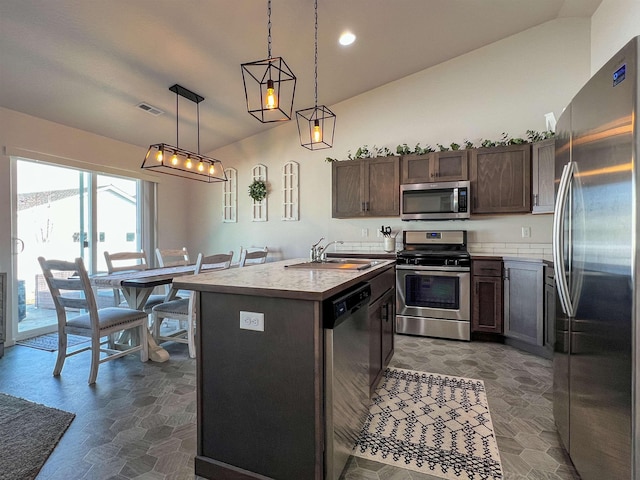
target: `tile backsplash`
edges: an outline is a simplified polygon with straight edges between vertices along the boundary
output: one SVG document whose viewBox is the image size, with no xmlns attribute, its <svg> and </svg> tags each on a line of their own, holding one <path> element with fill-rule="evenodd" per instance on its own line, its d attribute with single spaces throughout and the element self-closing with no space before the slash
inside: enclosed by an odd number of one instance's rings
<svg viewBox="0 0 640 480">
<path fill-rule="evenodd" d="M 552 247 L 550 243 L 512 243 L 490 242 L 485 242 L 481 243 L 468 243 L 468 252 L 473 255 L 519 256 L 537 258 L 551 257 L 552 253 Z M 383 240 L 377 241 L 346 241 L 342 244 L 335 244 L 333 252 L 346 253 L 385 253 Z M 403 247 L 402 242 L 396 239 L 396 251 L 402 250 Z"/>
</svg>

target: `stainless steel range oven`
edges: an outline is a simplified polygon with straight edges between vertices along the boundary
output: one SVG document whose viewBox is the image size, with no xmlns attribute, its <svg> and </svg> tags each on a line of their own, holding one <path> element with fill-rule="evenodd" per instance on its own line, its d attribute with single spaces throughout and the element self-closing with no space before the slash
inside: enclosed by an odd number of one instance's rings
<svg viewBox="0 0 640 480">
<path fill-rule="evenodd" d="M 397 253 L 396 278 L 397 305 L 396 328 L 397 333 L 464 340 L 470 340 L 470 256 L 467 250 L 467 231 L 404 231 L 403 236 L 404 250 Z"/>
</svg>

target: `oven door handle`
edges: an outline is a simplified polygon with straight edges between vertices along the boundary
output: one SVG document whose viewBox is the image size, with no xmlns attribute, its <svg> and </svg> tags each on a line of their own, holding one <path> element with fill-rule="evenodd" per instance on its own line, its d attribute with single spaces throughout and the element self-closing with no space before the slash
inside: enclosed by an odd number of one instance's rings
<svg viewBox="0 0 640 480">
<path fill-rule="evenodd" d="M 449 266 L 445 267 L 432 267 L 416 268 L 416 266 L 404 265 L 396 265 L 396 270 L 411 270 L 414 274 L 421 275 L 430 275 L 430 272 L 470 272 L 470 267 L 453 267 Z"/>
</svg>

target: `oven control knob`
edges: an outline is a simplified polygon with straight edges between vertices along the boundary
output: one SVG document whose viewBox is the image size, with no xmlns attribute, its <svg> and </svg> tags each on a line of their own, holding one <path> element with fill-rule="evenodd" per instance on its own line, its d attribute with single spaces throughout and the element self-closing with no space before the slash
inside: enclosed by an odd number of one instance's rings
<svg viewBox="0 0 640 480">
<path fill-rule="evenodd" d="M 449 259 L 445 259 L 444 261 L 444 265 L 446 266 L 449 265 L 450 262 Z"/>
<path fill-rule="evenodd" d="M 454 265 L 458 266 L 459 265 L 459 261 L 457 258 L 454 262 Z"/>
</svg>

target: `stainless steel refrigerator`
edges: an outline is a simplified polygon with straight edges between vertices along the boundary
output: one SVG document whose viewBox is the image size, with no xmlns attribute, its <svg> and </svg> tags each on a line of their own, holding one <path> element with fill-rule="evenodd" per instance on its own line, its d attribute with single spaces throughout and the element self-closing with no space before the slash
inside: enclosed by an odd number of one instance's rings
<svg viewBox="0 0 640 480">
<path fill-rule="evenodd" d="M 640 470 L 638 358 L 639 330 L 637 301 L 639 292 L 638 240 L 640 188 L 638 158 L 640 152 L 638 50 L 640 37 L 636 37 L 595 74 L 573 99 L 558 121 L 556 132 L 556 200 L 553 230 L 553 247 L 557 289 L 554 358 L 554 417 L 563 443 L 583 480 L 640 480 Z"/>
</svg>

